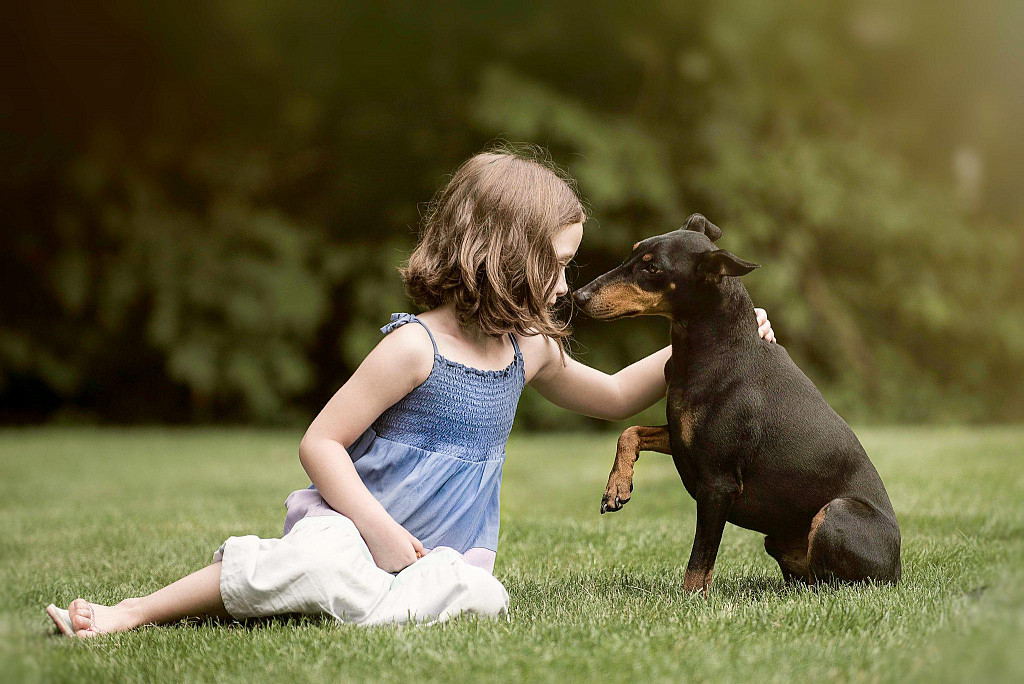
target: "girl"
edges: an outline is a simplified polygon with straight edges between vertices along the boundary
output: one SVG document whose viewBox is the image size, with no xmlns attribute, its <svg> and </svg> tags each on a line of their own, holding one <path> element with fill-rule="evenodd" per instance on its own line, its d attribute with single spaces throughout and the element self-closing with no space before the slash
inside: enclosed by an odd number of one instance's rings
<svg viewBox="0 0 1024 684">
<path fill-rule="evenodd" d="M 441 621 L 464 612 L 493 617 L 508 613 L 508 592 L 491 574 L 498 542 L 499 492 L 505 446 L 520 393 L 527 382 L 556 405 L 585 415 L 612 420 L 624 419 L 656 403 L 667 391 L 662 369 L 672 350 L 667 347 L 610 376 L 563 355 L 562 342 L 570 332 L 552 313 L 557 299 L 568 292 L 564 271 L 583 239 L 584 207 L 568 183 L 537 157 L 503 151 L 475 155 L 460 167 L 430 207 L 419 242 L 400 273 L 410 296 L 425 314 L 393 314 L 383 338 L 309 426 L 299 446 L 299 458 L 313 485 L 289 495 L 283 538 L 231 537 L 215 552 L 212 564 L 147 596 L 127 599 L 108 607 L 78 598 L 65 611 L 50 604 L 46 611 L 65 635 L 84 637 L 205 615 L 241 618 L 286 613 L 328 613 L 340 620 L 364 624 L 410 621 Z M 774 338 L 763 311 L 757 310 L 761 336 Z"/>
</svg>

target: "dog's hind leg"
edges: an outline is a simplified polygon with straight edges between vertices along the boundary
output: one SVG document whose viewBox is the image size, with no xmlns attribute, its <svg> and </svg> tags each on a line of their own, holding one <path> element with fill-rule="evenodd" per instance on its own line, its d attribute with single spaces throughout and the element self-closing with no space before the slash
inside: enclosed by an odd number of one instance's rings
<svg viewBox="0 0 1024 684">
<path fill-rule="evenodd" d="M 901 578 L 900 533 L 896 520 L 864 502 L 849 498 L 837 498 L 825 505 L 814 518 L 808 538 L 808 568 L 815 582 L 857 582 L 871 580 L 882 582 L 896 582 Z"/>
<path fill-rule="evenodd" d="M 784 581 L 788 584 L 798 581 L 809 582 L 810 578 L 808 563 L 808 536 L 801 536 L 790 539 L 782 539 L 768 535 L 764 541 L 765 551 L 778 562 Z"/>
<path fill-rule="evenodd" d="M 619 437 L 615 459 L 602 500 L 600 512 L 617 511 L 630 499 L 632 490 L 633 468 L 640 451 L 654 451 L 671 455 L 669 431 L 667 426 L 634 426 L 626 429 Z"/>
</svg>

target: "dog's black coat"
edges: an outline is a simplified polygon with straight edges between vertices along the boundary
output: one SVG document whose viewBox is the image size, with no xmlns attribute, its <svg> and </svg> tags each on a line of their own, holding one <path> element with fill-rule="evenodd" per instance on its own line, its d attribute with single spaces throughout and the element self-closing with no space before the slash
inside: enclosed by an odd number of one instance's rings
<svg viewBox="0 0 1024 684">
<path fill-rule="evenodd" d="M 671 317 L 672 357 L 664 369 L 668 383 L 667 428 L 672 457 L 684 485 L 697 504 L 697 528 L 684 584 L 691 590 L 708 589 L 725 521 L 766 534 L 765 548 L 778 562 L 786 579 L 809 581 L 897 581 L 901 573 L 899 526 L 885 487 L 855 434 L 790 358 L 783 346 L 760 339 L 751 299 L 739 277 L 757 266 L 713 246 L 721 231 L 699 214 L 692 216 L 685 228 L 639 242 L 629 260 L 574 293 L 581 309 L 600 319 L 652 313 Z M 628 462 L 629 487 L 610 484 L 602 510 L 616 510 L 630 497 L 632 461 Z M 654 439 L 621 448 L 616 460 L 636 460 L 637 452 L 657 442 L 656 433 Z M 630 428 L 654 432 L 662 428 Z"/>
</svg>

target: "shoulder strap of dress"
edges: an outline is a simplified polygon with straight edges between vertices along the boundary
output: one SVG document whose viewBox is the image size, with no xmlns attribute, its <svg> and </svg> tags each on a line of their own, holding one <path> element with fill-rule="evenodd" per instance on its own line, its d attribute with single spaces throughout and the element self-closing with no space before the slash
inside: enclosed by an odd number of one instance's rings
<svg viewBox="0 0 1024 684">
<path fill-rule="evenodd" d="M 415 322 L 421 325 L 426 331 L 431 341 L 435 355 L 439 353 L 437 345 L 433 335 L 429 328 L 424 322 L 414 315 L 407 313 L 392 313 L 390 322 L 380 329 L 382 334 L 386 335 L 401 326 L 411 322 Z"/>
<path fill-rule="evenodd" d="M 521 360 L 522 356 L 517 340 L 514 333 L 510 332 L 508 333 L 513 345 L 516 358 Z"/>
</svg>

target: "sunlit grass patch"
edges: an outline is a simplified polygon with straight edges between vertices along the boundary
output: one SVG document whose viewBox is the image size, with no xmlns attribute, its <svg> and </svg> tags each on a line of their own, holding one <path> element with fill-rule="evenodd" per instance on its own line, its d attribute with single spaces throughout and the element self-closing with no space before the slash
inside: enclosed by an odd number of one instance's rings
<svg viewBox="0 0 1024 684">
<path fill-rule="evenodd" d="M 501 545 L 496 572 L 513 597 L 511 623 L 463 619 L 440 627 L 357 628 L 317 616 L 234 622 L 195 620 L 82 642 L 57 638 L 42 609 L 50 600 L 64 605 L 80 594 L 102 603 L 151 591 L 207 563 L 214 549 L 230 534 L 279 535 L 287 493 L 308 483 L 296 457 L 298 433 L 236 430 L 17 430 L 0 433 L 0 558 L 0 671 L 8 681 L 166 679 L 186 681 L 484 679 L 599 680 L 906 680 L 1020 679 L 1024 665 L 1018 644 L 1024 636 L 1024 593 L 1019 572 L 1024 556 L 1024 429 L 889 428 L 859 431 L 892 496 L 902 526 L 904 579 L 898 586 L 787 587 L 757 533 L 727 527 L 709 598 L 690 596 L 681 591 L 683 569 L 692 541 L 695 509 L 666 456 L 645 454 L 638 465 L 635 496 L 622 512 L 601 516 L 597 512 L 615 441 L 612 435 L 519 436 L 510 444 L 502 501 Z"/>
</svg>

